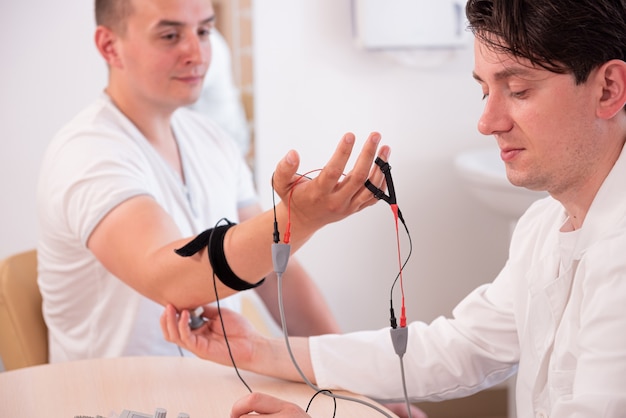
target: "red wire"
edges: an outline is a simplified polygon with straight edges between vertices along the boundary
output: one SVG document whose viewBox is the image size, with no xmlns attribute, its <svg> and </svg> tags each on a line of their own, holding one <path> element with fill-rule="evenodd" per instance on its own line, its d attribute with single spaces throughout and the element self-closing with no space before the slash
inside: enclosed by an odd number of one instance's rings
<svg viewBox="0 0 626 418">
<path fill-rule="evenodd" d="M 403 282 L 403 272 L 401 256 L 400 242 L 398 221 L 399 219 L 397 204 L 391 204 L 390 206 L 394 215 L 396 233 L 397 249 L 399 267 L 401 296 L 401 304 L 400 327 L 406 327 L 407 321 L 406 317 L 405 298 Z M 321 169 L 316 169 L 305 173 L 300 176 L 291 187 L 288 202 L 288 220 L 284 237 L 284 243 L 288 244 L 290 240 L 291 216 L 291 201 L 294 190 L 296 186 L 303 178 L 307 178 L 308 175 L 312 173 L 321 171 Z"/>
<path fill-rule="evenodd" d="M 315 169 L 301 175 L 294 183 L 291 188 L 289 195 L 288 204 L 288 220 L 284 237 L 284 244 L 288 244 L 290 240 L 291 216 L 291 201 L 294 190 L 296 186 L 303 178 L 307 178 L 308 175 L 312 173 L 321 171 L 323 169 Z"/>
<path fill-rule="evenodd" d="M 401 294 L 401 308 L 400 323 L 400 327 L 405 327 L 407 322 L 406 318 L 405 299 L 403 283 L 403 272 L 401 256 L 400 242 L 398 222 L 399 217 L 398 214 L 398 208 L 397 204 L 391 204 L 390 206 L 394 215 L 395 227 L 396 231 L 397 251 L 399 267 L 400 282 Z"/>
</svg>

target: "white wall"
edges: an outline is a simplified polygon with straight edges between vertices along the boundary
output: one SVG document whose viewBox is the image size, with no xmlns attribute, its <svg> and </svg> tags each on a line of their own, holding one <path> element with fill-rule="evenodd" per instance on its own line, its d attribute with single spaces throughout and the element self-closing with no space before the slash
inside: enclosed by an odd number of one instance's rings
<svg viewBox="0 0 626 418">
<path fill-rule="evenodd" d="M 381 131 L 384 142 L 392 146 L 391 165 L 399 203 L 411 233 L 414 251 L 404 274 L 408 319 L 430 320 L 439 314 L 448 314 L 461 297 L 479 284 L 492 279 L 504 261 L 508 232 L 506 221 L 483 210 L 462 187 L 452 163 L 455 154 L 465 149 L 494 145 L 494 139 L 479 136 L 475 127 L 482 108 L 481 91 L 471 76 L 473 62 L 471 43 L 464 51 L 423 54 L 422 69 L 402 65 L 387 55 L 359 50 L 352 41 L 350 0 L 264 0 L 255 2 L 253 17 L 254 31 L 257 167 L 259 189 L 267 207 L 271 202 L 270 179 L 275 163 L 292 147 L 302 155 L 301 172 L 320 168 L 331 154 L 341 135 L 348 130 L 356 133 L 359 149 L 370 130 Z M 380 203 L 347 220 L 327 227 L 317 234 L 297 256 L 320 283 L 345 331 L 388 325 L 389 288 L 398 270 L 393 220 L 389 207 Z M 399 299 L 395 299 L 394 305 L 399 315 Z"/>
<path fill-rule="evenodd" d="M 0 156 L 0 194 L 2 201 L 0 208 L 0 257 L 34 247 L 36 243 L 35 187 L 39 164 L 46 145 L 56 131 L 101 91 L 105 84 L 106 70 L 93 45 L 93 32 L 95 25 L 93 15 L 93 2 L 88 0 L 64 0 L 60 2 L 40 0 L 0 1 L 0 14 L 3 18 L 3 23 L 0 27 L 0 55 L 2 62 L 0 69 L 0 117 L 3 135 Z"/>
<path fill-rule="evenodd" d="M 356 49 L 351 39 L 349 0 L 261 0 L 254 4 L 258 185 L 266 206 L 270 203 L 269 181 L 274 164 L 290 147 L 302 152 L 302 170 L 318 168 L 325 162 L 345 130 L 357 133 L 359 148 L 370 130 L 378 130 L 393 148 L 391 163 L 400 205 L 412 234 L 414 253 L 404 275 L 409 319 L 429 319 L 449 312 L 452 306 L 475 285 L 492 279 L 503 262 L 508 231 L 506 221 L 486 212 L 464 191 L 451 163 L 454 155 L 461 150 L 484 146 L 494 142 L 476 134 L 476 122 L 482 106 L 479 89 L 470 76 L 472 67 L 471 48 L 446 58 L 444 65 L 426 69 L 407 68 L 386 57 Z M 0 3 L 2 19 L 0 53 L 0 118 L 4 132 L 0 155 L 0 257 L 32 247 L 36 244 L 35 187 L 39 163 L 46 145 L 56 130 L 98 94 L 105 84 L 106 70 L 93 45 L 92 0 L 65 0 L 61 2 L 26 0 Z M 345 330 L 386 326 L 390 284 L 396 273 L 395 241 L 391 213 L 382 203 L 345 221 L 322 229 L 299 255 L 307 268 L 319 281 Z"/>
</svg>

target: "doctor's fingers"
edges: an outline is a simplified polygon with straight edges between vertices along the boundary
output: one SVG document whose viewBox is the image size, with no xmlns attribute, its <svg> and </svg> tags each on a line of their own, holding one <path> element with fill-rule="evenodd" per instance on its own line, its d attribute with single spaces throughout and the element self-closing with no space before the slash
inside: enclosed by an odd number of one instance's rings
<svg viewBox="0 0 626 418">
<path fill-rule="evenodd" d="M 188 343 L 191 337 L 191 331 L 189 327 L 189 311 L 183 310 L 179 315 L 173 305 L 167 305 L 161 317 L 161 328 L 165 339 L 170 342 L 180 345 L 184 345 L 184 343 Z"/>
<path fill-rule="evenodd" d="M 174 342 L 178 338 L 177 333 L 177 322 L 178 316 L 176 311 L 174 307 L 170 304 L 168 304 L 161 315 L 160 320 L 160 326 L 164 337 L 166 341 L 170 342 Z"/>
<path fill-rule="evenodd" d="M 310 417 L 300 407 L 290 402 L 262 393 L 255 392 L 247 395 L 235 402 L 231 411 L 231 418 L 238 418 L 246 416 L 254 412 L 261 416 L 283 417 L 288 418 Z"/>
</svg>

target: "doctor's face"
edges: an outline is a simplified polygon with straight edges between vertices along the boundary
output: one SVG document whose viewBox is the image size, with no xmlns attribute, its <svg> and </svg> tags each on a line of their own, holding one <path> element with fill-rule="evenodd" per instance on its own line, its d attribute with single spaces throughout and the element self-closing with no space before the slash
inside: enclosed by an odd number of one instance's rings
<svg viewBox="0 0 626 418">
<path fill-rule="evenodd" d="M 485 135 L 493 135 L 499 146 L 509 181 L 513 184 L 535 190 L 544 190 L 556 197 L 583 186 L 592 177 L 601 157 L 600 143 L 597 139 L 601 132 L 595 113 L 596 92 L 587 83 L 576 85 L 573 75 L 555 73 L 533 66 L 530 62 L 493 51 L 477 40 L 475 44 L 475 61 L 474 76 L 482 88 L 485 104 L 483 113 L 478 123 L 478 130 Z"/>
<path fill-rule="evenodd" d="M 203 80 L 209 65 L 211 54 L 209 35 L 213 25 L 214 15 L 211 0 L 132 0 L 133 12 L 127 19 L 124 32 L 118 36 L 117 47 L 121 67 L 115 71 L 127 93 L 133 96 L 134 100 L 148 104 L 174 108 L 194 102 L 200 96 Z"/>
</svg>

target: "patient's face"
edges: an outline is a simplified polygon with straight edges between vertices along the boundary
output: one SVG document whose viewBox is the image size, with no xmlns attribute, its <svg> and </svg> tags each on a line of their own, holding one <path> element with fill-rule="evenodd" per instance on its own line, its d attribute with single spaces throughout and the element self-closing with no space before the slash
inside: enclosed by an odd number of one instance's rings
<svg viewBox="0 0 626 418">
<path fill-rule="evenodd" d="M 132 94 L 136 100 L 144 101 L 146 105 L 161 106 L 165 108 L 177 107 L 194 102 L 199 96 L 204 78 L 210 62 L 211 52 L 209 34 L 213 26 L 214 11 L 210 0 L 133 0 L 134 11 L 127 19 L 126 29 L 117 42 L 122 66 L 120 73 L 128 94 Z"/>
</svg>

